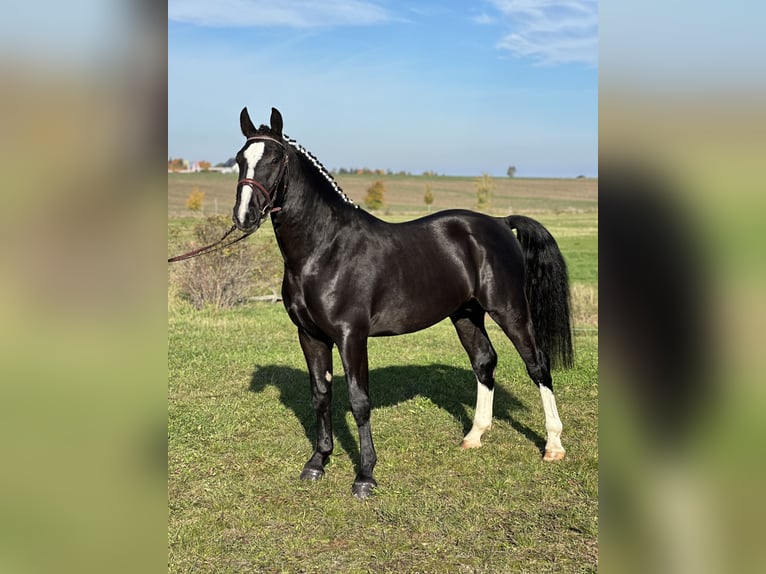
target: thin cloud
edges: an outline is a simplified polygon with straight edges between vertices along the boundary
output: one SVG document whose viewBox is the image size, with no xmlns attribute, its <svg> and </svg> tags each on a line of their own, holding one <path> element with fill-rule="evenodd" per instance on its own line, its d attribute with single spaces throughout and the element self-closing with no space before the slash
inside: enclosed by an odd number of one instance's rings
<svg viewBox="0 0 766 574">
<path fill-rule="evenodd" d="M 481 25 L 486 25 L 493 24 L 496 20 L 484 12 L 482 13 L 478 15 L 471 18 L 474 23 Z"/>
<path fill-rule="evenodd" d="M 207 0 L 168 0 L 168 19 L 172 21 L 192 24 L 209 27 L 274 27 L 307 28 L 343 26 L 364 26 L 380 24 L 394 20 L 394 16 L 376 3 L 365 0 L 323 0 L 319 2 L 308 0 L 221 0 L 214 2 Z"/>
<path fill-rule="evenodd" d="M 538 65 L 555 65 L 577 63 L 596 67 L 598 60 L 598 17 L 597 0 L 490 0 L 489 2 L 500 14 L 509 31 L 497 44 L 497 48 L 508 51 L 519 57 L 532 59 Z"/>
</svg>

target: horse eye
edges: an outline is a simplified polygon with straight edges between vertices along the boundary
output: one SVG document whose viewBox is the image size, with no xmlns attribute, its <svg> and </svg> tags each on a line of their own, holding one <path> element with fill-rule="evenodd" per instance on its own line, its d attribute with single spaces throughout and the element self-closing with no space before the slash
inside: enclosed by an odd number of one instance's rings
<svg viewBox="0 0 766 574">
<path fill-rule="evenodd" d="M 271 163 L 275 165 L 279 163 L 280 159 L 279 157 L 276 157 L 271 160 Z"/>
</svg>

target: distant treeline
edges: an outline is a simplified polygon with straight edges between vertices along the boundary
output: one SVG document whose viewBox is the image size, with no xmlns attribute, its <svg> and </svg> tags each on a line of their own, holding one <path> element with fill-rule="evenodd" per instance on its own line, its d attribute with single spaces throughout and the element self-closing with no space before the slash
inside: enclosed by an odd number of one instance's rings
<svg viewBox="0 0 766 574">
<path fill-rule="evenodd" d="M 334 175 L 369 175 L 392 176 L 412 176 L 413 174 L 408 171 L 394 171 L 390 169 L 372 169 L 367 167 L 359 168 L 348 168 L 343 167 L 330 169 L 330 172 Z M 231 167 L 235 165 L 236 161 L 233 157 L 226 161 L 216 164 L 216 167 Z M 432 177 L 442 175 L 435 171 L 425 171 L 420 175 Z"/>
<path fill-rule="evenodd" d="M 390 169 L 373 169 L 365 167 L 363 168 L 348 168 L 340 167 L 342 168 L 332 169 L 331 172 L 334 175 L 370 175 L 393 176 L 412 176 L 413 174 L 408 171 L 394 171 Z M 434 171 L 425 171 L 420 175 L 427 176 L 438 176 L 441 175 Z"/>
</svg>

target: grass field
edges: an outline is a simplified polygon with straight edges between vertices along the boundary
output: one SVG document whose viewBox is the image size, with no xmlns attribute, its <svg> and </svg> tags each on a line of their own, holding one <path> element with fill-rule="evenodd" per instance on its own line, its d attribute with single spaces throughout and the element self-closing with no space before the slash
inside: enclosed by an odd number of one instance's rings
<svg viewBox="0 0 766 574">
<path fill-rule="evenodd" d="M 324 480 L 311 484 L 296 479 L 313 446 L 314 428 L 307 373 L 294 328 L 281 305 L 250 303 L 229 310 L 195 309 L 169 284 L 168 425 L 169 572 L 593 572 L 597 570 L 598 496 L 597 223 L 594 180 L 528 180 L 546 183 L 575 198 L 547 203 L 543 194 L 534 197 L 532 209 L 557 239 L 568 261 L 576 301 L 587 309 L 576 314 L 576 368 L 553 373 L 567 456 L 561 463 L 543 463 L 544 424 L 540 398 L 515 350 L 495 325 L 487 327 L 499 355 L 493 428 L 486 434 L 482 450 L 461 451 L 457 445 L 472 423 L 476 383 L 463 350 L 449 321 L 412 335 L 370 340 L 372 427 L 379 461 L 375 471 L 380 488 L 364 503 L 351 498 L 351 485 L 359 459 L 358 439 L 336 350 L 333 411 L 336 448 Z M 169 176 L 169 196 L 183 197 L 182 187 L 227 176 L 203 174 L 182 184 L 187 176 Z M 189 234 L 194 217 L 171 217 L 168 228 L 175 239 Z M 268 226 L 251 238 L 263 249 L 274 248 Z M 409 197 L 393 180 L 386 180 L 390 197 Z M 443 184 L 472 190 L 472 180 L 447 181 Z M 425 187 L 422 179 L 410 178 L 403 183 L 412 188 Z M 594 187 L 580 195 L 568 184 Z M 225 186 L 228 212 L 233 185 Z M 416 206 L 403 204 L 403 211 L 416 212 Z M 389 219 L 406 218 L 393 212 Z"/>
</svg>

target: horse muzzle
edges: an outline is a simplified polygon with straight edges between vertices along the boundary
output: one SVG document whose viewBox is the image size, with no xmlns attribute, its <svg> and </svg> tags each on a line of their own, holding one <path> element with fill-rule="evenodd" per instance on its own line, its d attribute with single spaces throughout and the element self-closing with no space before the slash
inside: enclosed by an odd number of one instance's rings
<svg viewBox="0 0 766 574">
<path fill-rule="evenodd" d="M 261 215 L 253 206 L 248 211 L 243 223 L 240 221 L 237 215 L 236 210 L 232 217 L 232 221 L 238 230 L 247 233 L 253 233 L 260 227 L 262 222 L 265 218 L 266 214 Z"/>
<path fill-rule="evenodd" d="M 237 193 L 239 200 L 233 211 L 233 222 L 238 229 L 245 232 L 254 232 L 261 224 L 273 207 L 273 201 L 272 196 L 263 185 L 256 181 L 251 179 L 241 179 L 238 183 L 238 189 Z"/>
</svg>

